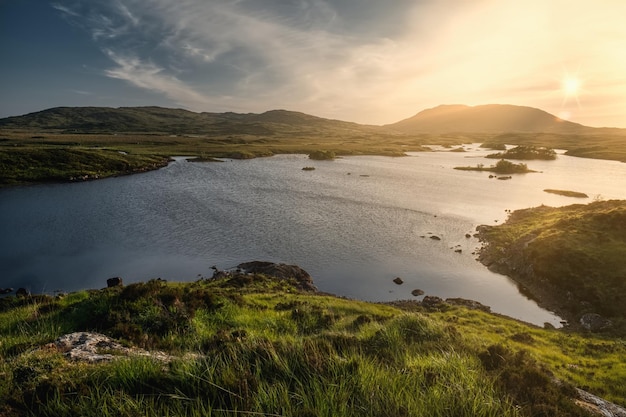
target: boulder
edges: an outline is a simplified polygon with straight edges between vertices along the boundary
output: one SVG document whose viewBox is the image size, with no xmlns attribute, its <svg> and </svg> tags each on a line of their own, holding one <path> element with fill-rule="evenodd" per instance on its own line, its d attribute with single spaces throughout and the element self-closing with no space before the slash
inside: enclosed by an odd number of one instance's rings
<svg viewBox="0 0 626 417">
<path fill-rule="evenodd" d="M 43 348 L 50 350 L 55 350 L 64 354 L 67 358 L 76 361 L 95 362 L 105 362 L 129 356 L 143 356 L 166 362 L 170 362 L 173 358 L 162 352 L 150 352 L 136 348 L 129 348 L 103 334 L 87 332 L 77 332 L 61 336 L 52 343 Z"/>
<path fill-rule="evenodd" d="M 479 310 L 487 312 L 491 312 L 491 308 L 477 301 L 468 299 L 460 298 L 448 298 L 444 301 L 449 304 L 458 305 L 464 306 L 471 309 Z"/>
<path fill-rule="evenodd" d="M 17 292 L 16 290 L 16 295 L 19 297 L 27 297 L 31 295 L 30 291 L 24 288 L 18 288 Z"/>
<path fill-rule="evenodd" d="M 410 293 L 414 296 L 420 296 L 424 294 L 424 291 L 420 289 L 415 289 Z"/>
<path fill-rule="evenodd" d="M 435 296 L 425 296 L 421 303 L 422 305 L 423 306 L 429 309 L 437 309 L 444 305 L 444 302 L 442 298 Z"/>
<path fill-rule="evenodd" d="M 250 262 L 242 263 L 237 266 L 238 269 L 247 274 L 262 274 L 285 280 L 294 278 L 297 282 L 297 287 L 302 290 L 307 291 L 317 291 L 317 288 L 313 284 L 313 278 L 304 270 L 296 265 L 290 265 L 282 263 L 276 263 L 260 261 L 254 261 Z"/>
<path fill-rule="evenodd" d="M 399 277 L 397 277 L 392 281 L 396 284 L 399 285 L 403 284 L 404 281 Z"/>
<path fill-rule="evenodd" d="M 123 281 L 121 277 L 115 277 L 107 279 L 107 287 L 110 288 L 119 286 L 123 286 Z"/>
<path fill-rule="evenodd" d="M 583 315 L 580 319 L 580 323 L 582 327 L 588 330 L 593 332 L 602 330 L 608 328 L 612 326 L 612 322 L 598 314 L 594 313 L 588 313 Z"/>
</svg>

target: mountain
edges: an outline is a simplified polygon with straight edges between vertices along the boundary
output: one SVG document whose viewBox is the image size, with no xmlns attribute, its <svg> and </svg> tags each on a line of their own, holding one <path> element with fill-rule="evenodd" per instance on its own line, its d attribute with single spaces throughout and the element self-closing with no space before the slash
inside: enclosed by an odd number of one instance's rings
<svg viewBox="0 0 626 417">
<path fill-rule="evenodd" d="M 250 113 L 242 114 L 229 112 L 223 113 L 197 113 L 186 110 L 155 107 L 122 107 L 118 108 L 98 107 L 58 107 L 24 115 L 0 119 L 0 128 L 13 129 L 46 129 L 57 130 L 69 133 L 152 132 L 157 133 L 196 133 L 270 135 L 279 133 L 298 134 L 311 134 L 346 132 L 372 131 L 374 127 L 348 122 L 326 119 L 297 112 L 282 110 L 274 110 L 259 114 Z"/>
<path fill-rule="evenodd" d="M 582 133 L 594 129 L 575 123 L 563 120 L 542 110 L 530 107 L 521 106 L 493 104 L 489 105 L 472 106 L 460 105 L 443 105 L 422 111 L 407 119 L 385 126 L 397 131 L 410 134 L 421 133 L 451 133 L 456 132 L 475 133 L 532 132 L 555 133 Z"/>
</svg>

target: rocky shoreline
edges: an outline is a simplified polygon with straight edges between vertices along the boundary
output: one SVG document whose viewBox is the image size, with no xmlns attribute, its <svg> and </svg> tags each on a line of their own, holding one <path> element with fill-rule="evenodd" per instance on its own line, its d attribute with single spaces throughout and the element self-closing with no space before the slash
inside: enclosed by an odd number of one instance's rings
<svg viewBox="0 0 626 417">
<path fill-rule="evenodd" d="M 536 276 L 531 260 L 526 258 L 522 249 L 528 246 L 536 236 L 530 235 L 506 249 L 496 247 L 489 242 L 486 236 L 486 230 L 492 226 L 481 225 L 476 228 L 479 241 L 483 244 L 477 251 L 477 260 L 487 267 L 490 271 L 507 276 L 516 282 L 520 292 L 537 303 L 540 307 L 553 312 L 563 319 L 562 324 L 566 326 L 579 327 L 576 315 L 564 308 L 562 300 L 554 294 L 558 293 L 557 289 L 552 287 L 548 281 Z"/>
</svg>

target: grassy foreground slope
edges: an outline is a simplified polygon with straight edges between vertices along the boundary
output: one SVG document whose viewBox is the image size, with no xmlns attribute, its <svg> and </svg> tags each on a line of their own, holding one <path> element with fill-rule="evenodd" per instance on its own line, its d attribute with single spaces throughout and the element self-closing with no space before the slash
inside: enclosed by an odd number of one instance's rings
<svg viewBox="0 0 626 417">
<path fill-rule="evenodd" d="M 622 341 L 542 329 L 484 312 L 446 304 L 429 311 L 414 303 L 405 308 L 354 301 L 298 290 L 294 282 L 261 275 L 235 275 L 183 284 L 158 280 L 95 291 L 83 291 L 60 297 L 39 296 L 2 299 L 0 305 L 0 416 L 28 415 L 135 416 L 143 415 L 212 416 L 256 415 L 279 416 L 562 416 L 589 415 L 573 401 L 577 393 L 571 383 L 624 405 L 626 366 L 620 359 L 626 352 Z M 122 352 L 102 343 L 100 353 L 117 359 L 97 362 L 68 360 L 65 350 L 52 343 L 58 336 L 77 331 L 97 331 L 121 341 L 130 350 L 142 348 L 154 353 L 148 356 Z"/>
<path fill-rule="evenodd" d="M 594 202 L 586 205 L 577 204 L 559 208 L 543 206 L 513 212 L 505 224 L 498 226 L 483 226 L 479 228 L 480 238 L 487 243 L 480 253 L 480 260 L 494 270 L 509 275 L 526 287 L 544 306 L 555 310 L 575 323 L 586 313 L 597 313 L 613 321 L 612 331 L 622 334 L 626 333 L 626 304 L 623 299 L 626 294 L 626 201 L 620 200 Z"/>
</svg>

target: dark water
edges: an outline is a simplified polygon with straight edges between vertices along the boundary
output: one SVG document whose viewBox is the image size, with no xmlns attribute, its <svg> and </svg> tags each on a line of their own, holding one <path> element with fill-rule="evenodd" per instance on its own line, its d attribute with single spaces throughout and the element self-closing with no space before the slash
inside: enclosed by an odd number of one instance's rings
<svg viewBox="0 0 626 417">
<path fill-rule="evenodd" d="M 411 290 L 418 288 L 433 296 L 472 298 L 490 306 L 495 311 L 538 324 L 546 322 L 558 324 L 559 319 L 523 296 L 508 278 L 488 271 L 472 255 L 479 242 L 464 237 L 479 225 L 505 221 L 506 211 L 544 204 L 556 206 L 588 201 L 544 193 L 543 188 L 568 189 L 603 198 L 626 198 L 626 164 L 562 157 L 555 161 L 529 161 L 528 166 L 543 173 L 520 175 L 508 181 L 490 180 L 486 174 L 453 170 L 452 166 L 494 163 L 481 157 L 486 153 L 473 147 L 466 153 L 433 152 L 403 158 L 353 157 L 331 161 L 312 161 L 297 155 L 218 163 L 188 163 L 183 158 L 156 172 L 85 183 L 23 187 L 0 190 L 0 287 L 25 287 L 34 292 L 104 287 L 108 277 L 121 276 L 126 283 L 159 277 L 170 280 L 189 281 L 211 274 L 211 265 L 224 269 L 252 259 L 298 264 L 311 274 L 320 290 L 360 299 L 382 301 L 411 298 Z M 391 282 L 398 275 L 406 282 L 401 287 Z M 301 171 L 303 166 L 316 166 L 315 171 Z M 442 240 L 428 239 L 434 233 Z"/>
</svg>

